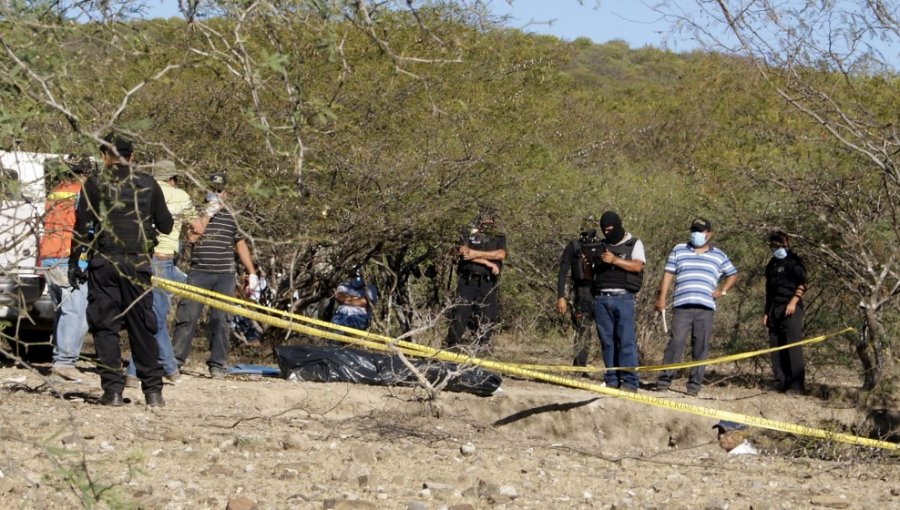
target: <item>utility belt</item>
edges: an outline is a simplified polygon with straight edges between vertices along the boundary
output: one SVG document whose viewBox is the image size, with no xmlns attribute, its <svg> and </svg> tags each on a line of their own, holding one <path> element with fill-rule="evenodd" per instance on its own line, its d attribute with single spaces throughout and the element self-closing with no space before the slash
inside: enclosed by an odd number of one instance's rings
<svg viewBox="0 0 900 510">
<path fill-rule="evenodd" d="M 620 296 L 631 295 L 635 294 L 623 289 L 612 289 L 610 290 L 605 290 L 595 291 L 591 294 L 595 297 L 600 296 Z"/>
<path fill-rule="evenodd" d="M 468 282 L 474 282 L 478 283 L 485 282 L 497 282 L 497 276 L 490 274 L 468 273 L 460 274 L 460 278 Z"/>
</svg>

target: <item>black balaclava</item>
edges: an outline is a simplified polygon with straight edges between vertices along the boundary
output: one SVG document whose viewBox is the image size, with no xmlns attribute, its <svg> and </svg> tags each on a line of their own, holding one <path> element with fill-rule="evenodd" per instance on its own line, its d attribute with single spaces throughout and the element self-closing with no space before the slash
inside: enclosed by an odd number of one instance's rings
<svg viewBox="0 0 900 510">
<path fill-rule="evenodd" d="M 600 223 L 600 228 L 607 242 L 614 244 L 618 243 L 624 238 L 625 232 L 620 218 L 614 211 L 607 211 L 601 216 Z M 607 233 L 607 228 L 611 226 L 613 228 Z"/>
</svg>

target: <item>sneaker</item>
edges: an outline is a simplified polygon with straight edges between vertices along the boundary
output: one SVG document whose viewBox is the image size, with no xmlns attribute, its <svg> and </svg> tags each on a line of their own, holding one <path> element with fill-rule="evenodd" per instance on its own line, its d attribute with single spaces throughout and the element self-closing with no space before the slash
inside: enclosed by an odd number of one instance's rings
<svg viewBox="0 0 900 510">
<path fill-rule="evenodd" d="M 61 379 L 62 381 L 80 383 L 82 380 L 82 374 L 73 366 L 53 366 L 51 369 L 51 375 L 57 379 Z"/>
<path fill-rule="evenodd" d="M 211 378 L 216 379 L 224 379 L 227 373 L 224 368 L 218 367 L 209 367 L 209 371 Z"/>
<path fill-rule="evenodd" d="M 639 392 L 637 387 L 625 386 L 621 386 L 619 389 L 622 391 L 631 393 L 635 393 Z"/>
<path fill-rule="evenodd" d="M 141 384 L 140 385 L 140 381 L 137 377 L 133 376 L 126 376 L 125 379 L 125 387 L 130 388 L 140 388 Z"/>
<path fill-rule="evenodd" d="M 669 386 L 658 383 L 657 383 L 650 387 L 651 392 L 652 391 L 657 392 L 664 392 L 669 390 Z"/>
<path fill-rule="evenodd" d="M 695 397 L 699 395 L 700 388 L 688 388 L 685 393 L 689 396 Z"/>
<path fill-rule="evenodd" d="M 171 384 L 178 384 L 182 380 L 182 376 L 179 370 L 176 369 L 175 371 L 169 374 L 164 375 L 164 379 Z"/>
</svg>

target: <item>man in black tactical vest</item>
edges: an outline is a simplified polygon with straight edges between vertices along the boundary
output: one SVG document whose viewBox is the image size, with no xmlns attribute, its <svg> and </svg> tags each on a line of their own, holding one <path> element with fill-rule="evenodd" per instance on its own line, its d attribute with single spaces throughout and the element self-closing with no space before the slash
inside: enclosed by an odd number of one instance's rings
<svg viewBox="0 0 900 510">
<path fill-rule="evenodd" d="M 594 314 L 605 367 L 635 367 L 638 363 L 638 357 L 635 330 L 635 293 L 641 289 L 645 257 L 643 243 L 624 230 L 621 219 L 614 211 L 607 211 L 601 217 L 600 226 L 605 242 L 600 258 L 595 262 L 592 290 L 594 297 Z M 636 371 L 628 370 L 612 371 L 606 370 L 605 383 L 609 387 L 635 392 L 640 384 Z"/>
<path fill-rule="evenodd" d="M 574 355 L 573 366 L 587 366 L 590 349 L 591 330 L 595 327 L 591 289 L 593 277 L 593 260 L 599 257 L 598 251 L 602 245 L 601 241 L 597 236 L 596 225 L 596 219 L 592 216 L 585 218 L 579 239 L 570 241 L 562 252 L 557 279 L 557 296 L 556 309 L 561 316 L 570 311 L 575 332 L 574 341 Z M 571 272 L 572 292 L 574 296 L 573 306 L 569 309 L 567 299 L 567 283 Z"/>
<path fill-rule="evenodd" d="M 788 236 L 784 232 L 776 231 L 769 235 L 769 247 L 773 254 L 765 269 L 766 283 L 766 291 L 763 324 L 768 328 L 770 347 L 777 347 L 800 341 L 803 336 L 804 310 L 802 298 L 807 289 L 807 273 L 802 259 L 790 249 Z M 771 360 L 779 391 L 797 394 L 805 393 L 805 367 L 802 346 L 771 353 Z"/>
<path fill-rule="evenodd" d="M 457 267 L 457 301 L 452 310 L 450 325 L 446 341 L 447 347 L 452 348 L 460 345 L 467 330 L 472 329 L 476 337 L 475 346 L 480 349 L 487 348 L 498 317 L 499 308 L 498 289 L 502 263 L 506 256 L 506 240 L 504 235 L 491 232 L 495 223 L 495 213 L 490 210 L 483 210 L 460 240 L 456 250 L 459 256 Z"/>
<path fill-rule="evenodd" d="M 87 318 L 98 358 L 103 393 L 99 404 L 114 406 L 124 405 L 122 394 L 125 386 L 120 345 L 120 329 L 124 318 L 137 375 L 141 381 L 146 405 L 155 407 L 164 405 L 162 394 L 163 369 L 158 362 L 158 345 L 155 339 L 157 323 L 152 307 L 151 281 L 152 269 L 150 259 L 156 240 L 156 232 L 171 233 L 174 222 L 159 186 L 150 175 L 137 172 L 132 162 L 133 146 L 130 140 L 120 135 L 109 133 L 100 147 L 105 167 L 100 176 L 93 176 L 85 182 L 82 197 L 77 206 L 69 268 L 69 279 L 73 286 L 89 281 Z M 89 249 L 90 253 L 87 275 L 80 269 L 77 262 L 82 252 Z"/>
</svg>

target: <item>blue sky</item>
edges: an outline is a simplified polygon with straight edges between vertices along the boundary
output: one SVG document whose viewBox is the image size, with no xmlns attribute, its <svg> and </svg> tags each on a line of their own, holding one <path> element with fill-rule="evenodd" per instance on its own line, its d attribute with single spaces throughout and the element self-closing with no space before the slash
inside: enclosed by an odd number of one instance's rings
<svg viewBox="0 0 900 510">
<path fill-rule="evenodd" d="M 658 0 L 517 0 L 485 0 L 496 15 L 510 15 L 508 26 L 530 32 L 552 35 L 570 41 L 580 37 L 586 37 L 599 44 L 616 39 L 626 41 L 631 48 L 653 46 L 681 52 L 698 49 L 698 44 L 687 34 L 673 33 L 670 22 L 648 5 L 657 4 Z M 149 16 L 171 17 L 178 16 L 177 0 L 148 0 Z M 900 50 L 886 42 L 872 41 L 882 53 L 885 59 L 895 70 L 900 68 Z M 684 9 L 686 13 L 703 21 L 704 16 L 697 17 L 699 10 L 695 1 L 670 2 L 670 9 Z M 724 27 L 716 23 L 710 26 L 722 36 Z M 837 7 L 845 2 L 849 4 L 851 0 L 838 0 Z M 726 35 L 725 40 L 731 39 Z"/>
<path fill-rule="evenodd" d="M 569 41 L 582 36 L 599 43 L 615 39 L 625 40 L 631 47 L 637 48 L 648 45 L 663 46 L 669 25 L 640 0 L 582 0 L 514 0 L 511 6 L 507 0 L 492 0 L 491 7 L 496 14 L 510 14 L 513 18 L 508 22 L 509 27 L 520 28 L 529 32 L 553 35 Z M 177 9 L 177 0 L 148 0 L 151 10 L 148 14 L 152 17 L 166 17 L 179 16 Z M 693 49 L 697 46 L 685 38 L 675 39 L 669 37 L 666 47 L 675 51 L 684 51 Z"/>
<path fill-rule="evenodd" d="M 586 37 L 599 44 L 616 39 L 626 41 L 632 49 L 647 46 L 666 47 L 675 51 L 684 51 L 695 49 L 697 44 L 685 37 L 671 34 L 669 23 L 640 0 L 582 0 L 515 0 L 511 6 L 506 0 L 494 0 L 492 5 L 497 14 L 508 14 L 513 18 L 508 22 L 509 26 L 540 34 L 554 35 L 566 40 L 572 40 L 578 37 Z"/>
</svg>

